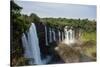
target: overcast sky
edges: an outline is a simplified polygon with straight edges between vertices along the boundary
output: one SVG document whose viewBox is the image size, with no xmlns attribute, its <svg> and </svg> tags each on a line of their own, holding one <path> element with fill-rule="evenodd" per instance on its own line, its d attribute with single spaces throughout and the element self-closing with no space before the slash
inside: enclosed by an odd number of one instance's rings
<svg viewBox="0 0 100 67">
<path fill-rule="evenodd" d="M 80 5 L 68 4 L 54 3 L 49 3 L 41 2 L 27 1 L 17 1 L 15 0 L 15 1 L 19 6 L 23 7 L 22 12 L 20 13 L 28 14 L 28 15 L 32 13 L 36 13 L 38 16 L 43 18 L 44 17 L 56 17 L 71 18 L 80 18 L 85 19 L 83 18 L 93 19 L 91 20 L 95 19 L 96 21 L 96 6 L 94 5 Z"/>
</svg>

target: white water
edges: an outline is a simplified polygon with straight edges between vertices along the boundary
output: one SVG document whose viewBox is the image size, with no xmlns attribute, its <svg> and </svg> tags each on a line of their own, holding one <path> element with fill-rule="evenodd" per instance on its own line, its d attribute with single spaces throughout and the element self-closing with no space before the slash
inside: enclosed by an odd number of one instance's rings
<svg viewBox="0 0 100 67">
<path fill-rule="evenodd" d="M 67 25 L 64 30 L 65 32 L 65 43 L 67 44 L 71 44 L 75 42 L 74 39 L 75 41 L 75 35 L 74 37 L 75 34 L 73 30 L 72 29 L 68 29 Z"/>
<path fill-rule="evenodd" d="M 60 43 L 61 40 L 61 33 L 58 29 L 59 41 Z"/>
<path fill-rule="evenodd" d="M 49 29 L 49 41 L 51 44 L 52 40 L 52 31 L 50 27 Z"/>
<path fill-rule="evenodd" d="M 23 33 L 22 37 L 22 41 L 25 52 L 24 55 L 25 58 L 33 58 L 33 56 L 31 54 L 30 45 L 28 45 L 28 42 L 26 37 L 24 33 Z"/>
<path fill-rule="evenodd" d="M 64 35 L 62 31 L 62 42 L 64 39 Z"/>
<path fill-rule="evenodd" d="M 46 44 L 48 47 L 48 43 L 47 34 L 47 27 L 45 25 L 45 38 Z"/>
<path fill-rule="evenodd" d="M 56 37 L 54 29 L 52 29 L 53 36 L 53 40 L 56 41 Z"/>
<path fill-rule="evenodd" d="M 25 35 L 23 33 L 22 40 L 23 44 L 25 47 L 25 49 L 27 49 L 25 53 L 26 58 L 30 58 L 31 60 L 30 61 L 31 63 L 29 64 L 43 64 L 41 58 L 40 52 L 39 43 L 37 35 L 36 28 L 34 23 L 32 23 L 30 29 L 29 27 L 29 32 L 27 33 L 28 35 L 28 42 L 26 39 Z M 33 60 L 32 59 L 34 59 L 34 63 Z"/>
<path fill-rule="evenodd" d="M 27 38 L 26 36 L 23 32 L 22 39 L 22 41 L 25 52 L 24 53 L 24 57 L 28 59 L 29 60 L 29 64 L 44 64 L 48 63 L 51 59 L 51 56 L 47 55 L 44 59 L 41 59 L 41 55 L 40 51 L 39 42 L 37 34 L 36 28 L 34 23 L 32 23 L 30 27 L 28 32 L 25 34 L 27 34 Z M 46 36 L 47 37 L 47 29 L 45 26 L 45 30 Z M 47 38 L 45 39 L 47 40 Z M 47 42 L 47 43 L 48 43 L 49 42 Z M 46 43 L 46 45 L 47 45 L 47 44 Z"/>
<path fill-rule="evenodd" d="M 24 57 L 28 59 L 29 59 L 29 63 L 32 64 L 45 64 L 50 61 L 51 57 L 49 55 L 47 56 L 43 59 L 41 59 L 41 55 L 40 51 L 39 42 L 37 34 L 36 28 L 34 23 L 32 23 L 30 27 L 28 32 L 25 34 L 27 34 L 27 38 L 26 36 L 23 32 L 22 39 L 23 46 L 25 50 Z M 64 29 L 65 37 L 65 43 L 71 45 L 69 44 L 74 43 L 75 38 L 75 34 L 73 30 L 72 29 L 68 29 L 67 25 Z M 50 43 L 54 41 L 52 40 L 56 41 L 56 34 L 54 30 L 55 29 L 49 28 L 49 41 Z M 59 42 L 64 39 L 64 37 L 63 39 L 64 34 L 61 35 L 61 33 L 64 33 L 58 30 L 58 35 L 59 39 L 58 37 L 59 41 Z M 45 25 L 45 37 L 46 45 L 48 45 L 47 34 L 47 28 Z"/>
<path fill-rule="evenodd" d="M 75 31 L 73 29 L 72 34 L 72 43 L 75 43 Z"/>
</svg>

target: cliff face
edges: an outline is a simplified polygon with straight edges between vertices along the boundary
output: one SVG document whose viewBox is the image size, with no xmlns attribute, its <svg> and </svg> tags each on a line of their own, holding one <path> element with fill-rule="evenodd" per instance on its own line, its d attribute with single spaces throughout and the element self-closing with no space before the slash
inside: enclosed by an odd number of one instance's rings
<svg viewBox="0 0 100 67">
<path fill-rule="evenodd" d="M 42 22 L 37 22 L 39 23 L 35 23 L 36 28 L 39 41 L 39 43 L 41 54 L 45 55 L 44 56 L 48 54 L 49 50 L 48 49 L 49 46 L 52 46 L 52 44 L 56 46 L 57 45 L 52 43 L 56 43 L 59 42 L 59 36 L 58 32 L 59 34 L 58 29 L 53 28 L 49 26 L 48 25 L 44 25 Z M 45 34 L 46 36 L 45 30 L 45 26 L 47 27 L 47 37 L 48 47 L 46 44 L 46 39 L 44 38 L 46 38 Z M 52 42 L 48 41 L 50 40 L 50 27 L 51 29 L 51 36 Z M 54 35 L 52 31 L 53 29 L 55 33 L 56 42 L 54 39 Z M 62 34 L 61 33 L 61 35 L 62 35 Z M 61 38 L 61 37 L 60 36 L 60 38 Z"/>
</svg>

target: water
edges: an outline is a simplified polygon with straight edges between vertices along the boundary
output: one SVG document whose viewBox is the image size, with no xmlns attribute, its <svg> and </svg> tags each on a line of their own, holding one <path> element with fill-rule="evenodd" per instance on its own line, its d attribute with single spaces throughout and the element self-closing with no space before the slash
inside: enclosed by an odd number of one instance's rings
<svg viewBox="0 0 100 67">
<path fill-rule="evenodd" d="M 48 46 L 47 34 L 47 27 L 45 25 L 45 37 L 46 45 Z"/>
<path fill-rule="evenodd" d="M 22 37 L 22 41 L 25 53 L 24 51 L 24 57 L 29 60 L 29 64 L 31 65 L 36 64 L 44 64 L 48 63 L 51 59 L 51 56 L 50 55 L 46 55 L 46 57 L 42 59 L 42 57 L 40 51 L 39 42 L 37 34 L 37 31 L 34 23 L 32 23 L 29 29 L 26 33 L 26 34 L 23 33 Z M 46 33 L 45 38 L 46 36 L 45 40 L 46 38 L 46 45 L 48 45 L 47 36 L 47 28 L 45 25 L 45 35 Z M 51 33 L 51 28 L 50 31 Z"/>
<path fill-rule="evenodd" d="M 72 29 L 69 30 L 70 34 L 70 43 L 74 43 L 74 33 Z"/>
<path fill-rule="evenodd" d="M 64 30 L 65 32 L 65 43 L 68 44 L 69 44 L 69 32 L 67 28 L 67 25 Z"/>
<path fill-rule="evenodd" d="M 24 57 L 28 59 L 29 60 L 29 64 L 32 64 L 30 65 L 35 64 L 45 64 L 49 62 L 52 58 L 50 55 L 46 55 L 42 60 L 42 55 L 41 57 L 42 54 L 40 52 L 39 42 L 37 34 L 37 31 L 34 23 L 32 23 L 29 29 L 26 33 L 27 34 L 23 33 L 22 38 L 22 40 L 23 46 L 25 50 Z M 72 29 L 68 29 L 66 25 L 66 29 L 65 27 L 64 32 L 61 32 L 59 29 L 58 32 L 56 35 L 55 31 L 54 29 L 49 27 L 49 43 L 53 43 L 51 42 L 56 41 L 56 36 L 58 34 L 58 35 L 59 39 L 58 37 L 60 43 L 62 39 L 63 40 L 64 39 L 63 36 L 65 36 L 65 43 L 71 45 L 69 44 L 74 43 L 75 35 L 74 31 Z M 48 40 L 47 36 L 48 32 L 47 34 L 47 28 L 45 25 L 45 39 L 46 43 L 44 44 L 48 45 L 48 41 L 47 38 Z"/>
<path fill-rule="evenodd" d="M 25 57 L 31 59 L 30 61 L 31 63 L 29 64 L 43 64 L 41 58 L 40 52 L 39 43 L 37 35 L 36 28 L 34 23 L 32 23 L 30 29 L 29 27 L 29 32 L 27 33 L 28 37 L 26 40 L 26 38 L 24 34 L 23 33 L 22 39 L 23 45 L 25 49 L 26 53 L 25 51 Z M 28 40 L 27 41 L 27 39 L 28 39 Z M 32 61 L 32 59 L 33 59 L 33 60 Z M 34 62 L 33 63 L 33 61 L 34 61 Z"/>
<path fill-rule="evenodd" d="M 73 28 L 68 29 L 67 25 L 64 30 L 65 32 L 65 42 L 66 44 L 70 44 L 75 43 L 74 39 L 75 41 L 75 35 L 74 30 L 71 29 Z"/>
<path fill-rule="evenodd" d="M 49 41 L 51 44 L 52 40 L 52 31 L 50 27 L 49 29 Z"/>
<path fill-rule="evenodd" d="M 61 38 L 63 42 L 64 38 L 64 33 L 62 31 L 62 38 Z"/>
<path fill-rule="evenodd" d="M 25 58 L 32 58 L 31 52 L 30 49 L 30 45 L 28 45 L 28 42 L 26 37 L 24 33 L 23 33 L 22 37 L 22 41 L 25 52 L 24 55 Z"/>
<path fill-rule="evenodd" d="M 72 43 L 75 43 L 75 31 L 73 29 L 72 34 Z"/>
<path fill-rule="evenodd" d="M 59 41 L 60 43 L 61 40 L 61 33 L 58 29 Z"/>
<path fill-rule="evenodd" d="M 56 41 L 56 38 L 55 31 L 56 30 L 52 29 L 53 36 L 53 40 Z"/>
</svg>

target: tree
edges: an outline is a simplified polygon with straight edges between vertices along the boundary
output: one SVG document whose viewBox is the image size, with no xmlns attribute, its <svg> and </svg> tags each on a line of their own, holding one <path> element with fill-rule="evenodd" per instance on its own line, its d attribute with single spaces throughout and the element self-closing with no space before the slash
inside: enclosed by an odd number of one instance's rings
<svg viewBox="0 0 100 67">
<path fill-rule="evenodd" d="M 40 18 L 34 13 L 31 13 L 30 16 L 31 21 L 34 22 L 40 22 Z"/>
<path fill-rule="evenodd" d="M 12 57 L 11 62 L 12 60 L 11 65 L 15 65 L 21 62 L 18 62 L 19 58 L 22 57 L 23 57 L 23 49 L 24 51 L 21 40 L 22 34 L 24 32 L 28 29 L 30 22 L 29 24 L 28 16 L 26 15 L 22 15 L 20 12 L 22 8 L 23 7 L 18 6 L 14 1 L 10 1 L 10 5 L 11 11 L 10 9 L 11 16 L 10 14 L 11 21 L 10 22 L 11 26 L 10 31 L 11 29 L 11 35 L 10 33 L 11 37 L 10 36 L 11 40 L 11 59 Z M 25 62 L 23 59 L 23 64 Z M 15 59 L 17 60 L 14 60 Z"/>
</svg>

